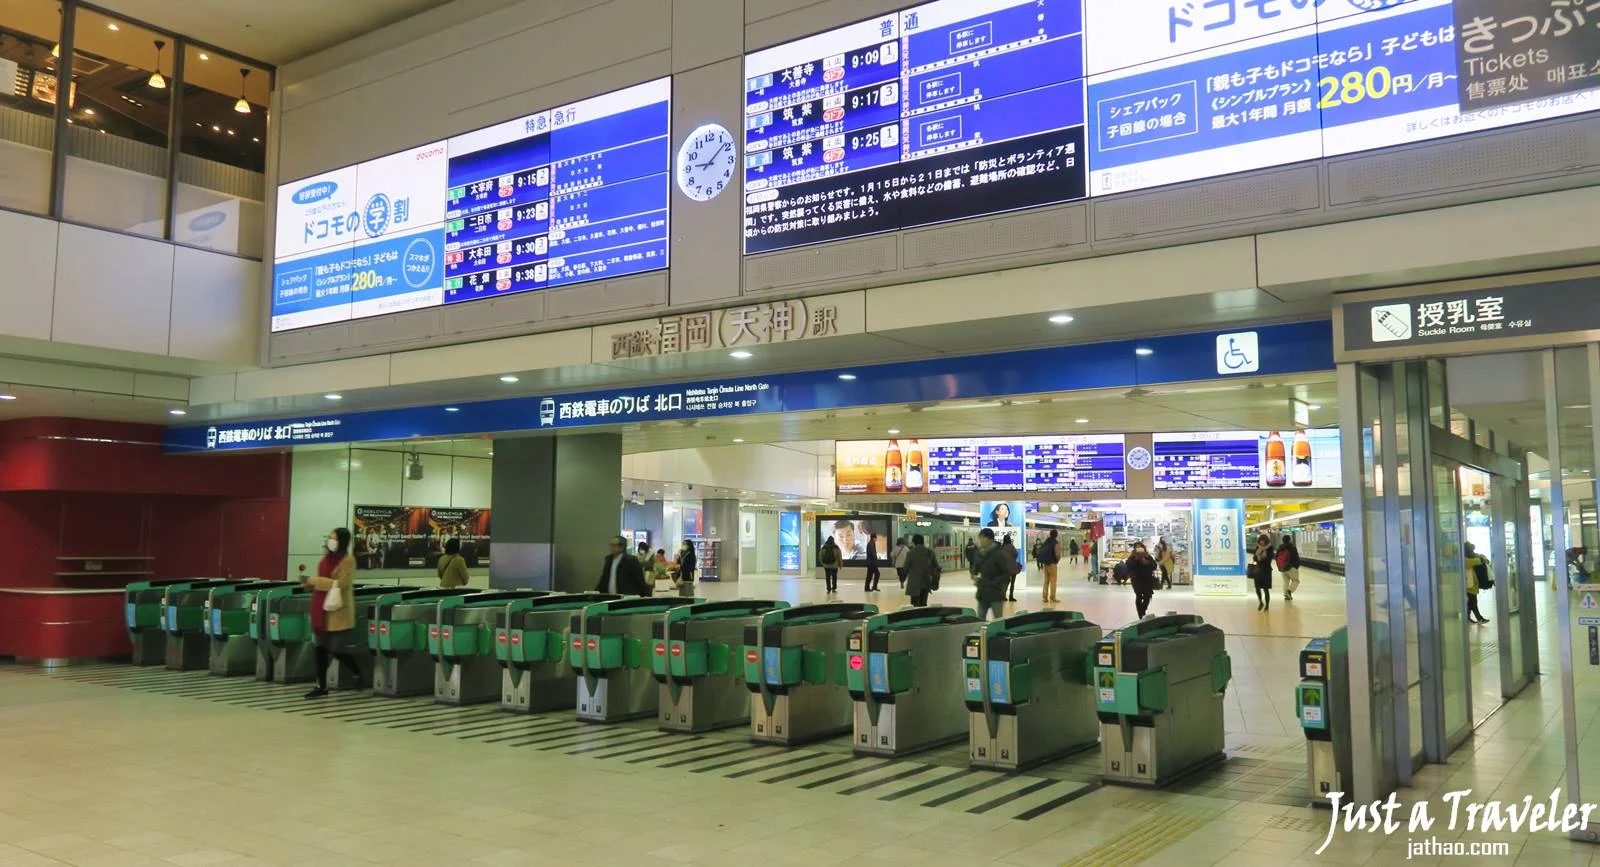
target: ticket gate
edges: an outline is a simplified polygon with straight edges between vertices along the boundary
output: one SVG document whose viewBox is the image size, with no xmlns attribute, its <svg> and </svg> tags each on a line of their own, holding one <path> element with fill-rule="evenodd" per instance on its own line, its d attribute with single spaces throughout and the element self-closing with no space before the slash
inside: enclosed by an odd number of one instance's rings
<svg viewBox="0 0 1600 867">
<path fill-rule="evenodd" d="M 142 666 L 165 664 L 166 633 L 164 627 L 163 601 L 167 590 L 178 585 L 187 585 L 194 582 L 188 579 L 164 579 L 129 583 L 125 589 L 125 620 L 132 649 L 132 664 Z"/>
<path fill-rule="evenodd" d="M 612 601 L 589 604 L 571 617 L 569 647 L 577 674 L 577 718 L 584 721 L 608 723 L 656 714 L 658 708 L 658 689 L 645 656 L 645 645 L 650 639 L 653 621 L 670 609 L 704 601 L 686 597 L 631 597 Z"/>
<path fill-rule="evenodd" d="M 166 591 L 162 605 L 163 627 L 166 633 L 165 664 L 169 670 L 204 670 L 209 668 L 210 638 L 204 631 L 206 616 L 206 604 L 213 590 L 230 588 L 252 582 L 223 579 L 209 579 L 170 586 Z"/>
<path fill-rule="evenodd" d="M 1299 654 L 1300 681 L 1296 689 L 1296 709 L 1306 739 L 1309 794 L 1312 806 L 1330 807 L 1329 793 L 1350 791 L 1345 787 L 1353 781 L 1352 728 L 1348 703 L 1349 687 L 1348 635 L 1346 627 L 1340 627 L 1328 638 L 1312 639 Z"/>
<path fill-rule="evenodd" d="M 285 595 L 262 598 L 257 608 L 256 624 L 267 637 L 265 642 L 258 641 L 258 649 L 264 645 L 269 648 L 266 669 L 258 661 L 257 678 L 283 684 L 307 682 L 315 679 L 315 653 L 311 622 L 312 590 L 299 585 Z M 379 596 L 416 589 L 409 587 L 356 585 L 353 589 L 353 603 L 357 615 L 356 634 L 361 635 L 366 627 L 364 620 L 371 600 Z M 338 662 L 333 662 L 334 675 L 329 683 L 336 688 L 347 688 L 353 685 L 355 678 L 337 668 Z M 361 672 L 362 677 L 370 684 L 369 672 Z"/>
<path fill-rule="evenodd" d="M 374 654 L 371 682 L 374 695 L 398 697 L 430 694 L 434 685 L 434 668 L 428 645 L 429 630 L 436 629 L 437 606 L 441 600 L 474 595 L 483 592 L 478 588 L 440 588 L 382 593 L 356 609 L 366 614 L 368 645 Z"/>
<path fill-rule="evenodd" d="M 310 596 L 310 589 L 293 582 L 284 584 L 280 592 L 262 591 L 251 601 L 248 618 L 248 633 L 255 643 L 255 655 L 254 676 L 257 681 L 273 682 L 281 656 L 281 650 L 271 637 L 269 624 L 281 601 L 296 596 Z"/>
<path fill-rule="evenodd" d="M 986 623 L 966 638 L 962 656 L 965 669 L 966 706 L 969 711 L 969 762 L 972 767 L 1013 771 L 1098 745 L 1100 729 L 1092 675 L 1095 648 L 1102 635 L 1100 628 L 1077 612 L 1048 610 L 1021 614 Z"/>
<path fill-rule="evenodd" d="M 670 609 L 652 624 L 651 668 L 659 687 L 659 726 L 663 731 L 698 732 L 745 724 L 750 720 L 750 702 L 745 685 L 746 671 L 740 660 L 741 642 L 746 628 L 757 624 L 765 613 L 789 608 L 788 602 L 744 599 L 701 603 Z"/>
<path fill-rule="evenodd" d="M 1107 782 L 1143 786 L 1163 786 L 1178 777 L 1224 758 L 1224 692 L 1231 678 L 1231 661 L 1225 649 L 1225 634 L 1196 615 L 1171 614 L 1147 618 L 1125 627 L 1096 644 L 1094 670 L 1098 714 L 1101 727 L 1102 775 Z"/>
<path fill-rule="evenodd" d="M 495 656 L 496 620 L 502 621 L 507 610 L 547 595 L 549 591 L 514 590 L 478 593 L 468 596 L 445 597 L 438 600 L 435 622 L 429 626 L 428 649 L 434 664 L 433 694 L 437 704 L 464 705 L 495 701 L 500 695 L 500 668 Z"/>
<path fill-rule="evenodd" d="M 751 739 L 761 742 L 790 745 L 851 731 L 853 708 L 846 677 L 848 638 L 862 620 L 878 613 L 877 606 L 848 603 L 820 603 L 768 611 L 744 630 L 745 684 L 750 694 Z"/>
<path fill-rule="evenodd" d="M 501 709 L 513 712 L 531 714 L 571 708 L 576 694 L 577 674 L 567 653 L 567 632 L 573 612 L 591 604 L 621 599 L 617 595 L 592 593 L 548 595 L 512 603 L 496 618 L 495 652 L 501 671 Z"/>
<path fill-rule="evenodd" d="M 260 593 L 289 590 L 293 586 L 284 582 L 254 582 L 223 588 L 213 588 L 205 603 L 201 629 L 209 639 L 208 654 L 209 674 L 225 677 L 252 674 L 255 668 L 256 642 L 250 635 L 250 611 Z"/>
<path fill-rule="evenodd" d="M 980 620 L 972 609 L 929 605 L 873 615 L 861 622 L 849 637 L 847 647 L 847 682 L 853 702 L 853 750 L 862 755 L 898 756 L 967 737 L 967 713 L 962 700 L 963 649 L 966 637 Z"/>
</svg>

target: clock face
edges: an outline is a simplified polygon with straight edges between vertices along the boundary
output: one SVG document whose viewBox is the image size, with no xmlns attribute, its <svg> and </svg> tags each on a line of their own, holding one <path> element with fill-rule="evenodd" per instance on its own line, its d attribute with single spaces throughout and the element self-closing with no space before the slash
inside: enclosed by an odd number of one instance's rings
<svg viewBox="0 0 1600 867">
<path fill-rule="evenodd" d="M 738 150 L 732 134 L 722 126 L 714 123 L 703 125 L 694 130 L 683 143 L 678 151 L 676 169 L 679 188 L 689 198 L 702 202 L 712 200 L 734 181 L 738 158 Z"/>
<path fill-rule="evenodd" d="M 1152 456 L 1150 452 L 1142 446 L 1138 446 L 1128 452 L 1126 459 L 1128 466 L 1137 471 L 1141 471 L 1146 469 L 1152 464 Z"/>
</svg>

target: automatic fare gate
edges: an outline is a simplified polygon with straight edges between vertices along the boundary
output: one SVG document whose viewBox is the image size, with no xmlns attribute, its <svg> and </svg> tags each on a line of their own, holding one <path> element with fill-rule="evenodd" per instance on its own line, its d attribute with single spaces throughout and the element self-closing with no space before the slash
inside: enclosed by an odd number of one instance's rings
<svg viewBox="0 0 1600 867">
<path fill-rule="evenodd" d="M 1196 615 L 1171 614 L 1139 621 L 1116 632 L 1095 647 L 1096 696 L 1101 727 L 1102 772 L 1106 782 L 1159 787 L 1184 774 L 1224 758 L 1224 692 L 1231 677 L 1231 661 L 1225 650 L 1225 634 Z"/>
<path fill-rule="evenodd" d="M 208 614 L 207 605 L 213 590 L 242 586 L 253 582 L 219 579 L 170 586 L 166 591 L 163 603 L 163 627 L 166 631 L 165 664 L 169 670 L 200 670 L 209 668 L 210 640 L 204 630 Z"/>
<path fill-rule="evenodd" d="M 820 603 L 770 611 L 762 615 L 758 623 L 745 626 L 744 653 L 746 687 L 750 692 L 751 737 L 755 741 L 791 745 L 850 731 L 853 718 L 853 704 L 847 683 L 847 640 L 862 620 L 878 613 L 876 606 L 850 603 Z"/>
<path fill-rule="evenodd" d="M 257 679 L 282 684 L 312 681 L 315 676 L 315 657 L 311 621 L 312 590 L 302 585 L 285 594 L 258 598 L 254 619 L 254 628 L 266 637 L 258 641 Z M 359 618 L 355 627 L 359 636 L 371 601 L 376 597 L 418 589 L 405 586 L 383 585 L 355 585 L 352 603 Z M 336 674 L 329 682 L 337 688 L 347 688 L 352 681 L 351 676 L 340 669 L 336 660 L 329 667 Z"/>
<path fill-rule="evenodd" d="M 502 620 L 507 609 L 526 604 L 537 598 L 550 595 L 549 591 L 516 590 L 441 598 L 438 602 L 434 624 L 429 628 L 428 647 L 434 663 L 434 700 L 440 704 L 463 705 L 493 701 L 500 696 L 500 668 L 495 655 L 496 621 Z"/>
<path fill-rule="evenodd" d="M 1352 725 L 1348 701 L 1349 685 L 1348 634 L 1346 627 L 1340 627 L 1328 638 L 1312 639 L 1298 655 L 1301 680 L 1296 689 L 1296 708 L 1306 740 L 1309 793 L 1311 805 L 1326 807 L 1331 806 L 1328 795 L 1334 792 L 1349 792 L 1348 786 L 1353 782 Z"/>
<path fill-rule="evenodd" d="M 256 663 L 256 640 L 250 632 L 250 616 L 259 595 L 266 593 L 285 594 L 295 586 L 279 581 L 253 583 L 213 589 L 205 602 L 202 630 L 209 638 L 208 658 L 210 674 L 224 677 L 253 674 Z"/>
<path fill-rule="evenodd" d="M 655 714 L 658 709 L 658 688 L 645 657 L 644 645 L 651 635 L 653 621 L 670 609 L 705 601 L 697 598 L 675 597 L 631 597 L 613 601 L 590 604 L 571 617 L 570 650 L 577 671 L 576 706 L 578 719 L 589 722 L 613 722 Z"/>
<path fill-rule="evenodd" d="M 554 594 L 510 603 L 497 617 L 495 652 L 501 671 L 501 709 L 511 712 L 529 714 L 572 708 L 578 676 L 567 653 L 566 635 L 573 612 L 591 604 L 621 599 L 613 594 L 577 593 L 573 594 Z"/>
<path fill-rule="evenodd" d="M 1095 649 L 1103 632 L 1076 611 L 1041 611 L 1021 614 L 987 623 L 966 637 L 963 653 L 967 707 L 970 712 L 969 759 L 972 767 L 1013 771 L 1098 745 L 1100 729 L 1092 677 Z"/>
<path fill-rule="evenodd" d="M 744 682 L 746 673 L 738 654 L 745 629 L 758 623 L 765 613 L 789 608 L 788 602 L 739 599 L 682 606 L 667 611 L 652 624 L 652 672 L 659 685 L 659 726 L 663 731 L 697 732 L 744 724 L 750 720 L 750 702 Z"/>
<path fill-rule="evenodd" d="M 132 663 L 137 666 L 164 664 L 165 658 L 166 634 L 164 627 L 164 599 L 168 590 L 175 587 L 186 586 L 194 582 L 184 579 L 165 579 L 129 583 L 125 589 L 125 620 L 132 649 Z"/>
<path fill-rule="evenodd" d="M 429 627 L 436 628 L 436 611 L 440 600 L 476 594 L 483 591 L 472 588 L 448 588 L 389 593 L 378 596 L 365 606 L 369 647 L 374 651 L 372 684 L 374 694 L 389 697 L 424 695 L 432 692 L 434 681 L 432 660 L 428 652 Z"/>
<path fill-rule="evenodd" d="M 901 755 L 963 738 L 967 733 L 966 709 L 962 700 L 962 648 L 967 635 L 980 620 L 972 609 L 928 605 L 875 615 L 862 622 L 848 639 L 848 681 L 853 704 L 853 749 L 858 754 L 892 756 Z"/>
</svg>

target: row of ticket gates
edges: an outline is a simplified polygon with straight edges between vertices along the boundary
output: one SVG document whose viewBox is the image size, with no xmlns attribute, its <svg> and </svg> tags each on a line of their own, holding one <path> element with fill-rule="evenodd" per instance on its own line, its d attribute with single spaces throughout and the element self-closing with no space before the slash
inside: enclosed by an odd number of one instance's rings
<svg viewBox="0 0 1600 867">
<path fill-rule="evenodd" d="M 774 600 L 707 601 L 682 597 L 620 597 L 606 594 L 411 588 L 358 585 L 352 603 L 371 652 L 359 673 L 330 669 L 330 684 L 350 686 L 360 677 L 380 696 L 432 695 L 442 705 L 498 702 L 508 712 L 529 714 L 574 709 L 580 721 L 603 723 L 654 716 L 664 731 L 690 732 L 746 725 L 754 741 L 787 746 L 849 732 L 858 754 L 895 757 L 966 738 L 973 767 L 1013 771 L 1099 745 L 1103 776 L 1110 782 L 1157 787 L 1224 757 L 1223 695 L 1232 673 L 1222 631 L 1192 615 L 1153 616 L 1107 634 L 1075 612 L 1041 610 L 984 623 L 969 609 L 934 606 L 881 612 L 873 605 L 834 602 L 794 606 Z M 289 583 L 219 580 L 137 582 L 127 588 L 126 616 L 136 663 L 286 684 L 314 680 L 310 591 Z"/>
</svg>

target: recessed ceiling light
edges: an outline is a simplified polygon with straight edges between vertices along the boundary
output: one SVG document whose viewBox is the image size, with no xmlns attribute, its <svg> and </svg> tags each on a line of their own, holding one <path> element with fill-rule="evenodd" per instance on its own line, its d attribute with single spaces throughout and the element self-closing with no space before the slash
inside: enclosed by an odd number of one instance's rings
<svg viewBox="0 0 1600 867">
<path fill-rule="evenodd" d="M 742 360 L 753 357 L 753 353 L 746 350 L 736 350 L 729 353 L 730 358 Z"/>
<path fill-rule="evenodd" d="M 1075 423 L 1080 424 L 1088 424 L 1090 420 L 1087 418 L 1080 418 L 1075 418 Z"/>
<path fill-rule="evenodd" d="M 731 441 L 736 444 L 741 444 L 746 441 L 742 438 L 735 438 Z"/>
<path fill-rule="evenodd" d="M 1307 409 L 1311 411 L 1315 411 L 1323 409 L 1323 406 L 1319 404 L 1308 404 Z"/>
<path fill-rule="evenodd" d="M 94 116 L 95 112 L 93 108 L 84 108 L 84 114 L 88 116 Z"/>
<path fill-rule="evenodd" d="M 1060 325 L 1070 324 L 1075 321 L 1075 317 L 1069 314 L 1062 313 L 1050 316 L 1048 321 L 1053 324 Z"/>
<path fill-rule="evenodd" d="M 506 375 L 499 376 L 499 381 L 506 383 L 515 383 L 519 382 L 519 377 L 510 374 Z"/>
<path fill-rule="evenodd" d="M 114 22 L 107 22 L 107 29 L 114 32 L 119 31 L 120 27 Z"/>
<path fill-rule="evenodd" d="M 208 53 L 201 52 L 198 56 L 200 60 L 204 61 L 208 61 L 210 59 Z"/>
<path fill-rule="evenodd" d="M 168 410 L 168 414 L 175 416 L 183 416 L 187 415 L 187 411 L 183 409 L 179 408 L 173 408 Z"/>
<path fill-rule="evenodd" d="M 253 137 L 252 140 L 255 143 L 260 143 L 260 140 L 261 141 L 259 137 Z"/>
<path fill-rule="evenodd" d="M 838 379 L 845 381 L 855 381 L 858 377 L 854 374 L 847 373 L 843 373 L 838 375 Z"/>
<path fill-rule="evenodd" d="M 211 129 L 215 132 L 221 132 L 221 127 L 218 125 L 212 125 Z"/>
<path fill-rule="evenodd" d="M 343 399 L 343 395 L 336 393 L 329 393 L 324 395 L 324 399 L 331 401 L 338 401 Z"/>
<path fill-rule="evenodd" d="M 443 410 L 448 413 L 454 413 L 459 412 L 459 407 L 447 407 Z"/>
<path fill-rule="evenodd" d="M 1139 356 L 1149 356 L 1154 354 L 1154 350 L 1147 347 L 1139 347 L 1135 349 L 1135 354 Z"/>
<path fill-rule="evenodd" d="M 18 399 L 15 395 L 7 393 L 0 393 L 0 401 L 13 401 Z"/>
<path fill-rule="evenodd" d="M 897 435 L 901 433 L 900 429 L 890 429 L 886 432 L 891 435 Z"/>
<path fill-rule="evenodd" d="M 228 129 L 226 133 L 231 136 L 237 135 L 236 134 L 235 130 L 231 129 Z"/>
</svg>

